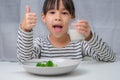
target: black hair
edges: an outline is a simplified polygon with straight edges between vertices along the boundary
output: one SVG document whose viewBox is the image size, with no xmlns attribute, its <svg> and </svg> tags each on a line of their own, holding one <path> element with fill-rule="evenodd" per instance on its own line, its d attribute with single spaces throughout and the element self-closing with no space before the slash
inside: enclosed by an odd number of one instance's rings
<svg viewBox="0 0 120 80">
<path fill-rule="evenodd" d="M 59 9 L 60 1 L 61 0 L 45 0 L 42 11 L 44 15 L 45 14 L 46 16 L 46 14 L 49 10 L 57 8 L 55 9 Z M 72 0 L 62 0 L 62 2 L 66 10 L 68 10 L 72 17 L 73 18 L 75 18 L 75 11 L 74 4 Z"/>
</svg>

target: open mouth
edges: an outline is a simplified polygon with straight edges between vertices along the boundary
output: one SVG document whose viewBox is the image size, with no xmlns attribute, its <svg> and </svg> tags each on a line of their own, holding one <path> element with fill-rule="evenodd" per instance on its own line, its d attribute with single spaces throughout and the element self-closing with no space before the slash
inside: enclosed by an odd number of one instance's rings
<svg viewBox="0 0 120 80">
<path fill-rule="evenodd" d="M 63 27 L 64 26 L 58 25 L 53 25 L 54 31 L 57 32 L 61 32 Z"/>
</svg>

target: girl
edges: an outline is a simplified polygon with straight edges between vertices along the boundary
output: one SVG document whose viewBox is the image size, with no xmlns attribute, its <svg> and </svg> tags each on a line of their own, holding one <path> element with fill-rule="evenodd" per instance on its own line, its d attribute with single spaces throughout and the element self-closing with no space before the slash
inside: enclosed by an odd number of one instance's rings
<svg viewBox="0 0 120 80">
<path fill-rule="evenodd" d="M 99 36 L 92 32 L 88 23 L 86 20 L 79 20 L 78 23 L 75 24 L 77 31 L 83 35 L 84 35 L 85 39 L 86 40 L 80 41 L 71 41 L 71 40 L 68 33 L 69 22 L 73 19 L 75 18 L 75 10 L 74 5 L 72 0 L 45 0 L 43 7 L 42 14 L 42 20 L 46 25 L 50 33 L 48 36 L 41 36 L 36 39 L 33 42 L 33 28 L 36 24 L 36 19 L 37 21 L 36 15 L 35 13 L 31 13 L 30 11 L 30 7 L 28 6 L 26 6 L 26 13 L 24 18 L 21 24 L 18 32 L 17 49 L 17 57 L 20 62 L 22 62 L 26 60 L 41 58 L 57 58 L 55 57 L 65 58 L 78 59 L 82 60 L 85 56 L 89 56 L 92 57 L 97 60 L 102 61 L 115 61 L 116 58 L 115 55 L 112 50 L 106 43 L 102 41 L 102 39 L 98 37 Z"/>
</svg>

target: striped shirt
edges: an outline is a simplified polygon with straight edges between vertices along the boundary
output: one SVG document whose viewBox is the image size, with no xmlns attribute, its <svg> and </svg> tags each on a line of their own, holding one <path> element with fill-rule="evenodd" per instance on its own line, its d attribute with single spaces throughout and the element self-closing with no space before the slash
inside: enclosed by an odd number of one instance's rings
<svg viewBox="0 0 120 80">
<path fill-rule="evenodd" d="M 57 48 L 53 46 L 49 40 L 49 36 L 41 36 L 37 38 L 33 41 L 33 31 L 29 32 L 24 32 L 20 27 L 18 31 L 17 48 L 17 57 L 20 62 L 22 62 L 26 60 L 34 59 L 45 58 L 65 58 L 78 59 L 82 60 L 85 56 L 88 56 L 93 58 L 99 61 L 115 61 L 116 57 L 112 50 L 106 43 L 102 41 L 102 39 L 98 37 L 99 36 L 94 33 L 93 32 L 93 36 L 91 40 L 87 41 L 72 41 L 66 46 L 62 48 Z"/>
</svg>

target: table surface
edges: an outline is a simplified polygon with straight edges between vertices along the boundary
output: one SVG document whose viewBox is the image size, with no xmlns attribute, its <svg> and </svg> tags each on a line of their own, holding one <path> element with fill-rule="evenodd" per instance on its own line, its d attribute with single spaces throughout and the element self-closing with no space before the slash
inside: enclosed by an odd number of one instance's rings
<svg viewBox="0 0 120 80">
<path fill-rule="evenodd" d="M 0 80 L 120 80 L 120 61 L 118 61 L 111 63 L 100 62 L 94 61 L 82 61 L 78 67 L 72 72 L 68 74 L 56 76 L 43 76 L 31 74 L 26 72 L 22 66 L 23 65 L 21 65 L 17 62 L 0 62 Z"/>
</svg>

